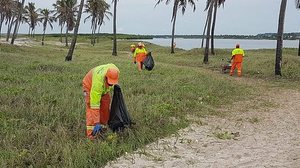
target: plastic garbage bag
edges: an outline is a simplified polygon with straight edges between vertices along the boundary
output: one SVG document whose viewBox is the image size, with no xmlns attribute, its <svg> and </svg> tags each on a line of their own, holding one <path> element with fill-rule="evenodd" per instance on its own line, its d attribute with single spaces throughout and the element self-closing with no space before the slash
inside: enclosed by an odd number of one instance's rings
<svg viewBox="0 0 300 168">
<path fill-rule="evenodd" d="M 143 64 L 144 64 L 146 70 L 150 71 L 154 68 L 154 64 L 155 66 L 154 60 L 150 51 L 147 55 L 147 57 L 143 60 Z"/>
<path fill-rule="evenodd" d="M 121 89 L 119 85 L 115 85 L 114 87 L 114 91 L 111 106 L 110 116 L 109 119 L 108 124 L 110 128 L 113 132 L 119 131 L 123 131 L 125 127 L 126 128 L 130 128 L 133 123 L 130 115 L 126 107 L 124 99 L 122 94 Z"/>
</svg>

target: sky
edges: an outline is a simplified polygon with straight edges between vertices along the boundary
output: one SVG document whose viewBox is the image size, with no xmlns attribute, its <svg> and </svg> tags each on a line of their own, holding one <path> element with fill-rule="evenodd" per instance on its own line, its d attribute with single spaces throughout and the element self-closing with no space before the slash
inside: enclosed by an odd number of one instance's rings
<svg viewBox="0 0 300 168">
<path fill-rule="evenodd" d="M 218 10 L 215 34 L 220 35 L 224 34 L 239 35 L 254 35 L 262 33 L 276 33 L 278 26 L 278 19 L 281 0 L 226 0 L 224 7 L 220 7 Z M 117 33 L 148 35 L 158 35 L 171 34 L 172 26 L 171 20 L 172 10 L 172 4 L 167 5 L 162 3 L 155 7 L 157 0 L 119 0 L 117 8 Z M 180 12 L 177 16 L 175 34 L 182 35 L 197 35 L 202 34 L 206 17 L 206 12 L 204 11 L 206 0 L 196 0 L 196 11 L 194 12 L 189 4 L 184 15 Z M 300 10 L 295 9 L 295 0 L 288 0 L 286 12 L 284 32 L 299 32 L 300 28 Z M 53 9 L 52 4 L 56 2 L 56 0 L 25 0 L 25 5 L 29 2 L 34 2 L 37 8 L 44 8 Z M 101 33 L 112 33 L 113 17 L 109 20 L 104 20 L 106 24 L 102 26 L 100 30 Z M 83 14 L 81 23 L 79 33 L 90 33 L 90 21 L 83 23 L 84 18 L 88 15 Z M 49 26 L 47 33 L 59 33 L 60 29 L 57 24 L 54 24 L 54 28 L 51 32 Z M 22 33 L 28 33 L 28 25 L 21 25 L 19 32 Z M 36 29 L 36 33 L 42 33 L 41 23 L 40 26 Z M 113 5 L 110 0 L 105 1 L 111 5 L 111 11 L 113 14 Z"/>
</svg>

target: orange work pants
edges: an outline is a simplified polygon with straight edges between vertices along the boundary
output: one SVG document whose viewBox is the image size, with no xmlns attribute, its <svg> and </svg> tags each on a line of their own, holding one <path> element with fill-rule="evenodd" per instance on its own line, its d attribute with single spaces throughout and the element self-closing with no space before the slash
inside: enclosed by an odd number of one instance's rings
<svg viewBox="0 0 300 168">
<path fill-rule="evenodd" d="M 237 73 L 240 78 L 242 75 L 242 62 L 233 62 L 232 65 L 230 72 L 231 77 L 234 73 L 234 71 L 237 67 Z"/>
<path fill-rule="evenodd" d="M 86 135 L 91 139 L 93 139 L 94 138 L 92 134 L 95 124 L 99 123 L 102 125 L 107 125 L 109 118 L 110 112 L 109 108 L 110 102 L 111 101 L 109 93 L 106 94 L 102 96 L 100 104 L 100 109 L 91 109 L 90 106 L 90 95 L 89 91 L 84 89 L 85 100 L 86 110 Z"/>
<path fill-rule="evenodd" d="M 136 56 L 136 60 L 139 72 L 140 71 L 142 71 L 143 67 L 143 62 L 146 57 L 146 54 L 140 54 Z"/>
</svg>

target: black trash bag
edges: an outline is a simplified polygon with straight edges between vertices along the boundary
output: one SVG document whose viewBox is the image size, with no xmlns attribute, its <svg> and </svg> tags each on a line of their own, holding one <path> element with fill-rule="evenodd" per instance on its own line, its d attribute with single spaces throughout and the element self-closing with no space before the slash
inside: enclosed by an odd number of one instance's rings
<svg viewBox="0 0 300 168">
<path fill-rule="evenodd" d="M 127 110 L 123 97 L 120 86 L 119 85 L 115 85 L 114 88 L 114 92 L 112 100 L 111 107 L 110 115 L 108 123 L 110 129 L 114 132 L 122 131 L 126 128 L 130 128 L 133 123 L 130 115 L 128 111 Z"/>
<path fill-rule="evenodd" d="M 150 71 L 154 68 L 154 64 L 155 66 L 154 60 L 150 51 L 147 55 L 147 57 L 143 60 L 143 64 L 144 64 L 146 70 Z"/>
</svg>

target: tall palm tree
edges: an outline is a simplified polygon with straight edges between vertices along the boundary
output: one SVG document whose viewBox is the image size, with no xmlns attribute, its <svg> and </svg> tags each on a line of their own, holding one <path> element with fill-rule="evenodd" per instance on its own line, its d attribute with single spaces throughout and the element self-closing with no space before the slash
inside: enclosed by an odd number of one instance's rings
<svg viewBox="0 0 300 168">
<path fill-rule="evenodd" d="M 95 36 L 97 28 L 100 29 L 100 27 L 104 22 L 104 18 L 108 18 L 109 20 L 109 16 L 107 15 L 112 15 L 111 12 L 108 11 L 110 7 L 110 5 L 103 0 L 87 0 L 87 4 L 86 2 L 85 7 L 86 8 L 84 12 L 90 14 L 85 18 L 84 22 L 88 19 L 92 18 L 91 19 L 91 23 L 92 35 L 91 44 L 94 45 L 95 43 Z"/>
<path fill-rule="evenodd" d="M 2 26 L 5 20 L 6 14 L 7 9 L 8 11 L 7 7 L 9 6 L 8 4 L 12 3 L 12 0 L 0 0 L 0 39 L 2 35 Z"/>
<path fill-rule="evenodd" d="M 214 4 L 212 5 L 214 5 L 213 9 L 214 7 L 213 11 L 214 9 L 213 15 L 213 19 L 211 33 L 211 54 L 213 55 L 215 54 L 214 49 L 214 34 L 216 22 L 217 11 L 218 7 L 220 7 L 222 4 L 224 7 L 225 0 L 214 0 Z"/>
<path fill-rule="evenodd" d="M 66 41 L 65 39 L 66 43 L 66 46 L 68 46 L 68 32 L 73 30 L 75 25 L 76 19 L 75 20 L 77 13 L 77 8 L 78 8 L 77 4 L 77 0 L 65 0 L 66 6 Z"/>
<path fill-rule="evenodd" d="M 275 65 L 275 75 L 282 75 L 281 72 L 282 53 L 283 39 L 284 23 L 285 15 L 287 0 L 282 0 L 281 3 L 279 17 L 278 27 L 277 38 L 276 56 Z"/>
<path fill-rule="evenodd" d="M 53 29 L 53 25 L 51 24 L 55 21 L 55 17 L 50 14 L 54 14 L 52 13 L 55 11 L 47 9 L 42 9 L 41 12 L 41 18 L 40 18 L 42 22 L 43 26 L 43 32 L 42 41 L 42 45 L 44 45 L 45 34 L 48 23 L 51 28 L 52 29 Z"/>
<path fill-rule="evenodd" d="M 295 0 L 296 8 L 299 9 L 300 9 L 300 0 Z M 298 56 L 300 56 L 300 38 L 299 36 L 299 41 L 298 52 Z"/>
<path fill-rule="evenodd" d="M 54 3 L 53 5 L 56 10 L 56 13 L 54 14 L 56 18 L 57 19 L 59 20 L 59 24 L 61 27 L 61 35 L 62 33 L 63 28 L 66 24 L 65 44 L 67 47 L 68 45 L 68 32 L 73 30 L 75 25 L 75 19 L 77 12 L 77 8 L 78 8 L 77 4 L 77 0 L 57 0 L 55 5 Z M 62 43 L 62 38 L 61 41 Z"/>
<path fill-rule="evenodd" d="M 194 0 L 174 0 L 172 15 L 171 22 L 173 23 L 172 26 L 172 32 L 171 49 L 171 54 L 175 53 L 174 50 L 174 44 L 175 32 L 175 28 L 177 15 L 178 9 L 182 8 L 181 9 L 183 15 L 184 15 L 186 8 L 187 4 L 191 4 L 192 8 L 193 6 L 193 10 L 194 12 L 196 8 Z M 156 6 L 165 0 L 158 0 L 155 6 Z M 165 3 L 167 5 L 172 1 L 170 0 L 166 0 Z"/>
<path fill-rule="evenodd" d="M 70 48 L 69 49 L 67 56 L 65 57 L 65 61 L 71 61 L 73 56 L 73 54 L 75 47 L 77 39 L 78 32 L 80 24 L 81 17 L 84 4 L 84 0 L 81 0 L 80 4 L 77 18 L 74 32 L 73 37 Z"/>
<path fill-rule="evenodd" d="M 210 32 L 211 28 L 212 15 L 214 0 L 207 0 L 207 4 L 205 10 L 209 9 L 208 10 L 208 17 L 207 15 L 208 20 L 207 24 L 208 24 L 207 26 L 206 41 L 205 49 L 204 54 L 204 58 L 203 63 L 206 64 L 208 63 L 209 47 Z"/>
<path fill-rule="evenodd" d="M 12 27 L 13 27 L 16 17 L 17 19 L 18 13 L 18 6 L 19 2 L 11 0 L 7 0 L 9 1 L 2 2 L 3 7 L 2 5 L 1 8 L 2 8 L 1 12 L 3 17 L 4 15 L 3 21 L 6 20 L 5 23 L 6 26 L 7 24 L 7 35 L 6 40 L 8 43 L 10 36 Z"/>
<path fill-rule="evenodd" d="M 208 21 L 208 19 L 209 15 L 207 15 L 204 28 L 203 30 L 202 37 L 201 48 L 203 48 L 205 36 L 205 32 L 207 27 Z"/>
<path fill-rule="evenodd" d="M 117 42 L 116 27 L 116 16 L 117 10 L 116 12 L 117 8 L 117 4 L 118 0 L 112 0 L 112 3 L 114 3 L 114 7 L 113 20 L 113 50 L 112 54 L 113 56 L 117 56 Z"/>
<path fill-rule="evenodd" d="M 55 4 L 53 4 L 54 9 L 55 7 L 55 11 L 54 15 L 56 20 L 58 20 L 58 23 L 61 28 L 60 31 L 60 42 L 62 42 L 62 32 L 66 22 L 66 11 L 65 0 L 57 0 Z"/>
<path fill-rule="evenodd" d="M 36 3 L 29 2 L 28 5 L 25 6 L 25 10 L 26 10 L 25 16 L 27 19 L 29 26 L 29 34 L 32 36 L 34 36 L 35 29 L 39 21 L 40 21 L 38 11 L 39 13 L 39 9 L 36 9 L 35 4 Z"/>
<path fill-rule="evenodd" d="M 14 44 L 14 42 L 16 38 L 18 33 L 19 27 L 22 17 L 23 10 L 25 1 L 26 0 L 22 0 L 22 3 L 19 3 L 18 1 L 18 10 L 19 8 L 18 13 L 18 17 L 16 21 L 14 30 L 11 42 L 11 44 Z"/>
</svg>

